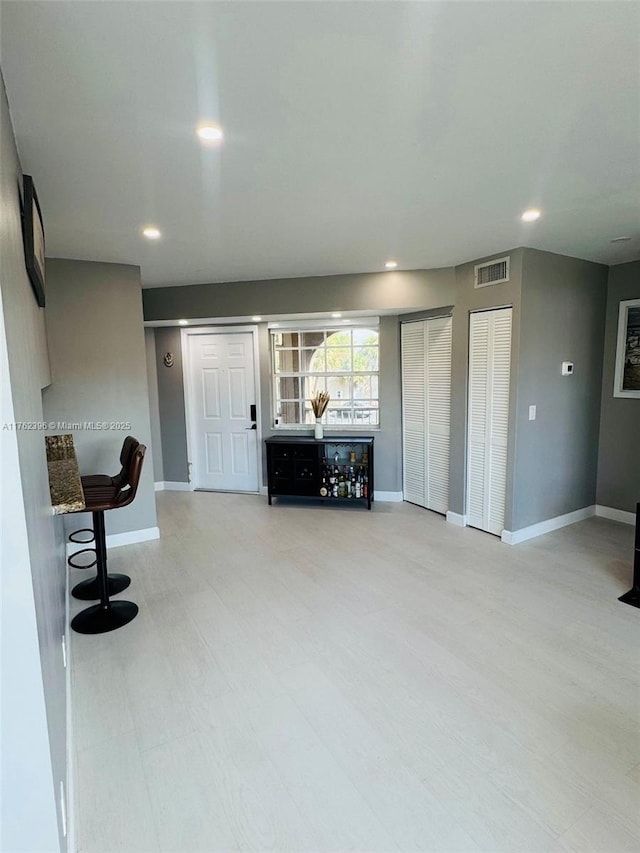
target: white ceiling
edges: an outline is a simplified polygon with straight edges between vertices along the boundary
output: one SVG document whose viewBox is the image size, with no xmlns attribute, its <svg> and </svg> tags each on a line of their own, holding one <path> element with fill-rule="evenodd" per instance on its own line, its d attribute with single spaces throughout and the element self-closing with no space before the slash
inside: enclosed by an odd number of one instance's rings
<svg viewBox="0 0 640 853">
<path fill-rule="evenodd" d="M 24 172 L 33 173 L 44 212 L 48 255 L 141 264 L 144 286 L 315 275 L 379 270 L 387 258 L 398 258 L 400 269 L 448 266 L 522 244 L 612 264 L 640 256 L 640 3 L 400 2 L 31 2 L 3 0 L 1 61 Z M 222 148 L 203 149 L 193 130 L 201 119 L 219 120 L 226 134 Z M 518 215 L 532 205 L 544 210 L 539 223 L 524 225 Z M 158 225 L 164 237 L 153 244 L 139 236 L 144 224 Z M 631 243 L 610 244 L 611 238 L 633 236 Z"/>
</svg>

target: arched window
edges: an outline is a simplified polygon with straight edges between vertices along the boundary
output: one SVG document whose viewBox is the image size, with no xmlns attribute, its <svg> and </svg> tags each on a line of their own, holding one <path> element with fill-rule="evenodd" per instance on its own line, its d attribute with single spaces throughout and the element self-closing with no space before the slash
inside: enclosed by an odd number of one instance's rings
<svg viewBox="0 0 640 853">
<path fill-rule="evenodd" d="M 312 424 L 314 420 L 310 400 L 318 391 L 327 391 L 331 398 L 323 419 L 326 424 L 341 426 L 377 426 L 379 422 L 378 382 L 379 360 L 379 334 L 376 328 L 356 326 L 349 328 L 302 331 L 272 332 L 275 426 L 286 426 Z"/>
</svg>

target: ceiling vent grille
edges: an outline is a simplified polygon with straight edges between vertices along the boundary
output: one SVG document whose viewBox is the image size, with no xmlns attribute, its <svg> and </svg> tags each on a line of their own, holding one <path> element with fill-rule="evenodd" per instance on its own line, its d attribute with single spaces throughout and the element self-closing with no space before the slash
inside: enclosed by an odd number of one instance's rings
<svg viewBox="0 0 640 853">
<path fill-rule="evenodd" d="M 474 287 L 478 288 L 505 282 L 509 282 L 510 262 L 510 257 L 506 257 L 479 264 L 474 266 Z"/>
</svg>

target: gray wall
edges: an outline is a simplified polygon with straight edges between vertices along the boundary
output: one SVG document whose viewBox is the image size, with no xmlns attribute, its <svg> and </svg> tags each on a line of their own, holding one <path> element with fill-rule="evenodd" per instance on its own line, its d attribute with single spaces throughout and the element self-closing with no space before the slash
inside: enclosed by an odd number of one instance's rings
<svg viewBox="0 0 640 853">
<path fill-rule="evenodd" d="M 602 395 L 597 490 L 597 504 L 635 513 L 637 503 L 640 499 L 640 399 L 618 398 L 613 397 L 614 373 L 619 304 L 622 300 L 640 298 L 640 261 L 613 266 L 609 270 L 602 386 Z"/>
<path fill-rule="evenodd" d="M 145 289 L 143 293 L 145 320 L 167 320 L 184 318 L 239 317 L 335 311 L 394 311 L 401 312 L 441 307 L 452 303 L 455 289 L 453 268 L 435 270 L 397 271 L 381 273 L 299 278 Z"/>
<path fill-rule="evenodd" d="M 376 489 L 384 491 L 400 491 L 402 487 L 401 453 L 400 360 L 399 328 L 398 317 L 384 316 L 380 318 L 380 408 L 381 428 L 371 432 L 375 435 Z M 188 469 L 180 328 L 156 328 L 156 339 L 159 405 L 162 434 L 164 472 L 167 481 L 188 482 Z M 269 436 L 284 433 L 272 429 L 269 335 L 266 322 L 258 325 L 258 348 L 259 352 L 261 425 L 263 439 Z M 166 351 L 174 352 L 175 366 L 167 369 L 162 360 Z M 263 443 L 263 485 L 266 484 L 266 455 Z M 325 429 L 325 435 L 339 434 L 339 430 Z"/>
<path fill-rule="evenodd" d="M 421 311 L 451 306 L 455 291 L 454 269 L 439 269 L 430 271 L 410 271 L 307 278 L 149 289 L 143 292 L 145 320 L 263 315 L 365 310 Z M 380 430 L 376 430 L 376 486 L 379 491 L 400 491 L 402 487 L 401 455 L 400 354 L 398 317 L 381 316 L 380 327 L 381 364 L 380 373 Z M 162 435 L 164 476 L 167 481 L 187 482 L 188 478 L 180 332 L 178 327 L 160 328 L 156 329 L 159 407 Z M 261 425 L 263 439 L 275 433 L 272 429 L 270 357 L 267 324 L 261 322 L 258 333 L 261 394 Z M 166 369 L 161 361 L 165 351 L 173 352 L 176 359 L 174 368 Z M 266 466 L 263 446 L 263 472 L 266 479 Z"/>
<path fill-rule="evenodd" d="M 513 306 L 509 430 L 505 524 L 506 529 L 511 530 L 513 503 L 513 470 L 515 425 L 517 405 L 517 386 L 519 347 L 521 284 L 523 249 L 513 249 L 461 265 L 455 269 L 456 288 L 452 320 L 452 398 L 451 421 L 450 494 L 450 510 L 461 515 L 465 513 L 466 493 L 466 436 L 469 312 L 477 310 Z M 510 256 L 510 282 L 476 289 L 474 285 L 474 264 L 506 255 Z"/>
<path fill-rule="evenodd" d="M 515 530 L 595 504 L 607 268 L 602 265 L 527 248 L 523 256 L 519 367 L 515 439 L 513 514 L 509 530 Z M 574 361 L 575 371 L 572 376 L 561 376 L 561 361 Z M 537 405 L 536 421 L 528 421 L 528 409 L 531 404 Z"/>
<path fill-rule="evenodd" d="M 145 331 L 145 347 L 147 378 L 149 393 L 150 425 L 151 429 L 151 443 L 153 454 L 153 473 L 155 483 L 164 481 L 163 466 L 161 432 L 159 411 L 158 388 L 155 339 L 154 329 L 148 327 Z"/>
<path fill-rule="evenodd" d="M 61 519 L 52 517 L 43 434 L 40 430 L 2 430 L 0 438 L 0 686 L 2 727 L 0 848 L 9 851 L 51 851 L 66 848 L 57 809 L 60 782 L 66 787 L 67 768 L 66 717 L 66 681 L 61 642 L 65 629 L 65 588 L 66 570 Z M 20 215 L 20 190 L 22 177 L 3 83 L 0 79 L 0 407 L 2 424 L 43 421 L 41 390 L 50 380 L 43 311 L 38 308 L 25 270 Z"/>
<path fill-rule="evenodd" d="M 123 430 L 72 430 L 81 473 L 115 473 L 119 468 L 119 455 L 126 434 L 135 435 L 148 448 L 138 493 L 134 502 L 125 508 L 107 513 L 105 519 L 107 534 L 115 534 L 152 528 L 157 526 L 144 332 L 142 312 L 140 272 L 137 266 L 58 259 L 47 261 L 47 298 L 46 319 L 53 384 L 44 393 L 45 420 L 61 422 L 129 422 L 131 427 Z M 89 519 L 73 514 L 65 519 L 66 526 L 74 529 Z"/>
<path fill-rule="evenodd" d="M 161 428 L 164 481 L 169 482 L 189 482 L 186 429 L 181 339 L 179 327 L 169 327 L 155 329 L 159 413 Z M 175 364 L 168 369 L 163 362 L 163 357 L 168 351 L 174 354 Z"/>
</svg>

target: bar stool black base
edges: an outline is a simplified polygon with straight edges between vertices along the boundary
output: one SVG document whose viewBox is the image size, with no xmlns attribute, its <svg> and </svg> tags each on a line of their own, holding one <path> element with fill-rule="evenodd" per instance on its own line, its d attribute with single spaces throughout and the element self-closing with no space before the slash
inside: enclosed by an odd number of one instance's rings
<svg viewBox="0 0 640 853">
<path fill-rule="evenodd" d="M 73 597 L 80 600 L 91 601 L 100 599 L 100 589 L 97 576 L 79 583 L 73 588 L 72 593 Z M 131 579 L 127 575 L 114 573 L 107 576 L 107 590 L 109 596 L 115 595 L 125 590 L 131 584 Z"/>
<path fill-rule="evenodd" d="M 86 634 L 98 634 L 115 630 L 132 621 L 138 613 L 139 608 L 135 603 L 127 601 L 110 602 L 106 607 L 99 604 L 85 609 L 75 616 L 71 623 L 72 629 L 79 633 Z"/>
<path fill-rule="evenodd" d="M 633 588 L 623 595 L 618 598 L 618 600 L 624 603 L 640 608 L 640 586 L 634 586 Z"/>
</svg>

